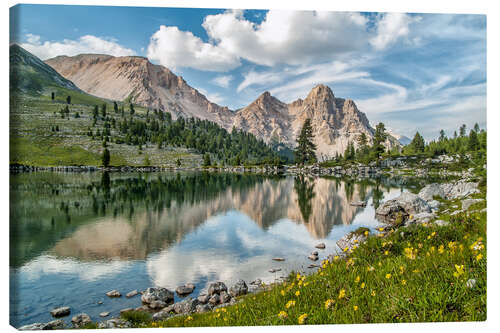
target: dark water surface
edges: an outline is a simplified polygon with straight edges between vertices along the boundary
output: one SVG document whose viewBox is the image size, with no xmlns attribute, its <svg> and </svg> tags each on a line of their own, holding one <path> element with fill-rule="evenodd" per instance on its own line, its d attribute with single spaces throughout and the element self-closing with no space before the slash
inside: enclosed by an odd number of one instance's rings
<svg viewBox="0 0 500 333">
<path fill-rule="evenodd" d="M 49 311 L 57 306 L 71 306 L 71 316 L 64 318 L 68 323 L 72 315 L 82 312 L 89 314 L 93 320 L 102 320 L 98 313 L 108 311 L 115 317 L 122 308 L 141 306 L 140 295 L 128 299 L 123 295 L 135 289 L 142 290 L 151 286 L 160 286 L 172 289 L 189 281 L 197 286 L 193 298 L 212 281 L 221 280 L 229 286 L 240 278 L 248 282 L 259 278 L 266 282 L 271 282 L 293 270 L 310 271 L 307 257 L 317 243 L 324 242 L 327 248 L 320 251 L 320 260 L 339 249 L 334 243 L 346 233 L 362 226 L 375 227 L 379 224 L 374 218 L 374 211 L 379 202 L 397 196 L 403 189 L 383 181 L 369 180 L 358 182 L 321 178 L 195 173 L 131 173 L 127 174 L 38 172 L 10 175 L 10 323 L 17 327 L 27 324 L 52 320 Z M 113 289 L 119 290 L 123 297 L 111 299 L 104 294 Z M 367 208 L 350 206 L 351 201 L 367 200 Z M 273 257 L 284 257 L 286 262 L 273 262 Z M 270 268 L 282 268 L 281 272 L 269 273 Z"/>
</svg>

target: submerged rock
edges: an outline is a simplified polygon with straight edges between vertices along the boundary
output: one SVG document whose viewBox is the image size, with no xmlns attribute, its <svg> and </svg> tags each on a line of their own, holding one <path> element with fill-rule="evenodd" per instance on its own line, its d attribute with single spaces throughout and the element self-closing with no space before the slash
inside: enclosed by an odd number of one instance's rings
<svg viewBox="0 0 500 333">
<path fill-rule="evenodd" d="M 113 290 L 108 292 L 107 291 L 106 296 L 113 298 L 117 297 L 121 297 L 121 293 L 120 292 L 116 290 Z"/>
<path fill-rule="evenodd" d="M 315 247 L 319 249 L 325 249 L 326 247 L 325 243 L 319 243 L 321 244 L 317 244 Z"/>
<path fill-rule="evenodd" d="M 61 307 L 53 309 L 50 313 L 53 317 L 60 317 L 65 316 L 70 314 L 70 307 L 64 306 L 65 307 Z"/>
<path fill-rule="evenodd" d="M 247 294 L 248 291 L 248 287 L 244 280 L 240 279 L 230 288 L 229 292 L 232 297 L 235 297 Z"/>
<path fill-rule="evenodd" d="M 92 321 L 89 315 L 85 313 L 80 313 L 80 314 L 73 316 L 71 320 L 72 323 L 75 328 L 80 328 L 92 322 Z"/>
<path fill-rule="evenodd" d="M 126 294 L 126 297 L 129 298 L 133 297 L 139 294 L 137 290 L 134 290 Z"/>
<path fill-rule="evenodd" d="M 110 312 L 102 312 L 98 315 L 101 317 L 105 317 L 109 316 Z"/>
<path fill-rule="evenodd" d="M 195 288 L 195 285 L 191 283 L 189 283 L 182 286 L 177 287 L 176 290 L 177 294 L 181 296 L 187 295 L 193 292 Z"/>
<path fill-rule="evenodd" d="M 308 256 L 308 260 L 309 259 L 313 261 L 317 261 L 319 259 L 318 256 L 319 255 L 311 254 Z"/>
</svg>

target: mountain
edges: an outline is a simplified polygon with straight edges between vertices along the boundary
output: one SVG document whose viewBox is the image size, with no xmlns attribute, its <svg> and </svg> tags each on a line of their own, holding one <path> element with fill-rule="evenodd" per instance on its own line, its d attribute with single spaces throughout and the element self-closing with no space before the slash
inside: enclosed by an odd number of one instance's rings
<svg viewBox="0 0 500 333">
<path fill-rule="evenodd" d="M 227 107 L 223 107 L 211 102 L 202 94 L 188 85 L 182 77 L 177 76 L 165 67 L 150 63 L 147 58 L 135 56 L 117 57 L 95 54 L 83 54 L 71 57 L 60 56 L 47 60 L 45 62 L 66 78 L 70 80 L 87 93 L 103 98 L 120 101 L 129 100 L 140 105 L 170 112 L 175 120 L 178 116 L 189 117 L 195 117 L 212 121 L 226 128 L 230 128 L 231 124 L 232 113 Z"/>
<path fill-rule="evenodd" d="M 10 90 L 14 92 L 22 92 L 32 94 L 41 94 L 43 90 L 49 87 L 61 87 L 72 90 L 81 91 L 74 83 L 60 75 L 57 71 L 37 57 L 16 44 L 10 44 L 9 56 L 10 64 L 9 72 L 10 78 Z"/>
<path fill-rule="evenodd" d="M 344 152 L 349 143 L 353 142 L 357 147 L 357 138 L 364 132 L 371 143 L 374 131 L 364 113 L 360 111 L 352 100 L 335 97 L 330 88 L 321 84 L 313 88 L 304 100 L 300 99 L 288 104 L 283 102 L 272 96 L 269 92 L 265 92 L 247 106 L 236 111 L 232 111 L 209 101 L 204 95 L 188 85 L 182 77 L 177 76 L 165 67 L 150 63 L 147 58 L 134 56 L 120 57 L 92 54 L 83 54 L 74 57 L 60 56 L 45 61 L 46 63 L 87 93 L 112 100 L 128 100 L 143 106 L 170 112 L 174 119 L 180 116 L 187 117 L 195 117 L 212 121 L 229 130 L 234 127 L 253 134 L 267 143 L 293 148 L 305 119 L 310 117 L 315 137 L 318 158 L 322 160 Z M 389 148 L 399 144 L 391 135 L 385 144 Z"/>
<path fill-rule="evenodd" d="M 392 131 L 392 129 L 387 129 L 387 133 L 396 139 L 400 144 L 404 146 L 410 144 L 412 140 L 406 136 L 398 134 Z"/>
</svg>

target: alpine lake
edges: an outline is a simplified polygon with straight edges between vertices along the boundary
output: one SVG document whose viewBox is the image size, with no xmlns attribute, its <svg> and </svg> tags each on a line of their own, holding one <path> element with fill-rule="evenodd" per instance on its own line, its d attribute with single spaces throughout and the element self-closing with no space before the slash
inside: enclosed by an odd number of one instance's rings
<svg viewBox="0 0 500 333">
<path fill-rule="evenodd" d="M 110 312 L 109 318 L 119 315 L 121 309 L 141 306 L 140 294 L 130 298 L 124 297 L 128 292 L 158 286 L 174 290 L 181 285 L 192 282 L 196 287 L 190 297 L 197 297 L 211 282 L 222 281 L 229 287 L 241 278 L 249 283 L 260 278 L 265 283 L 277 282 L 293 271 L 309 273 L 315 271 L 309 265 L 318 264 L 330 254 L 340 251 L 335 242 L 344 235 L 360 227 L 376 228 L 381 225 L 375 218 L 375 209 L 381 202 L 396 197 L 403 191 L 417 189 L 425 184 L 395 178 L 347 179 L 331 177 L 291 176 L 195 172 L 112 173 L 101 172 L 63 173 L 65 172 L 10 173 L 10 321 L 14 327 L 53 320 L 49 312 L 56 307 L 69 306 L 72 314 L 63 318 L 68 324 L 73 315 L 83 312 L 98 321 L 107 319 L 98 317 L 101 312 Z M 115 289 L 123 295 L 118 298 L 108 298 L 105 293 Z M 312 251 L 319 251 L 319 260 L 313 263 L 308 257 Z M 366 202 L 366 207 L 350 205 L 360 201 Z M 318 243 L 325 243 L 325 249 L 315 249 Z M 284 261 L 272 261 L 283 257 Z M 175 301 L 181 300 L 176 293 Z"/>
</svg>

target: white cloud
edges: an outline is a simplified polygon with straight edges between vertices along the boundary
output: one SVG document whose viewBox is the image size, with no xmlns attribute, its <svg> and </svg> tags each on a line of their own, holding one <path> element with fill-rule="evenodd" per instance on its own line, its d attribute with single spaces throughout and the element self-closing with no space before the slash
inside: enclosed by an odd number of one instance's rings
<svg viewBox="0 0 500 333">
<path fill-rule="evenodd" d="M 264 72 L 257 72 L 252 70 L 244 75 L 244 80 L 239 84 L 237 88 L 237 92 L 240 92 L 246 88 L 253 85 L 267 85 L 280 82 L 282 81 L 284 77 L 283 73 L 279 72 L 268 71 Z"/>
<path fill-rule="evenodd" d="M 209 101 L 220 105 L 224 102 L 225 98 L 225 97 L 218 93 L 210 93 L 206 91 L 206 90 L 202 88 L 198 88 L 198 92 L 199 90 Z"/>
<path fill-rule="evenodd" d="M 408 36 L 410 32 L 409 25 L 413 22 L 419 21 L 420 17 L 412 17 L 403 13 L 386 13 L 379 16 L 377 24 L 377 34 L 370 41 L 371 45 L 377 50 L 381 50 L 395 43 L 399 39 Z M 418 38 L 415 42 L 419 42 Z"/>
<path fill-rule="evenodd" d="M 43 60 L 62 55 L 72 56 L 85 53 L 89 53 L 106 54 L 116 56 L 128 56 L 136 54 L 132 49 L 126 48 L 117 43 L 116 40 L 106 39 L 90 35 L 81 36 L 78 40 L 73 40 L 65 39 L 61 42 L 53 41 L 46 41 L 42 43 L 40 39 L 40 36 L 32 34 L 26 34 L 26 42 L 19 45 Z"/>
<path fill-rule="evenodd" d="M 223 76 L 218 76 L 211 80 L 212 83 L 221 87 L 225 88 L 229 87 L 229 83 L 233 80 L 233 76 L 229 75 L 221 75 Z"/>
<path fill-rule="evenodd" d="M 152 35 L 147 51 L 148 58 L 152 61 L 157 61 L 158 63 L 171 69 L 175 69 L 179 67 L 189 67 L 202 70 L 211 71 L 226 71 L 234 68 L 240 65 L 239 58 L 235 55 L 229 53 L 225 50 L 213 44 L 203 42 L 199 37 L 195 36 L 189 31 L 180 31 L 177 27 L 161 25 L 159 30 Z"/>
</svg>

